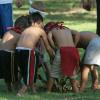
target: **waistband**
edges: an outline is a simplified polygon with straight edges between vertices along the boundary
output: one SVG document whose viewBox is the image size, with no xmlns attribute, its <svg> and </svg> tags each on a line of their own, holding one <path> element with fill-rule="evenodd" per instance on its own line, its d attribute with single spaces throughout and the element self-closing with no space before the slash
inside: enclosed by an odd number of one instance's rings
<svg viewBox="0 0 100 100">
<path fill-rule="evenodd" d="M 16 49 L 27 50 L 33 50 L 31 48 L 21 47 L 16 47 Z"/>
</svg>

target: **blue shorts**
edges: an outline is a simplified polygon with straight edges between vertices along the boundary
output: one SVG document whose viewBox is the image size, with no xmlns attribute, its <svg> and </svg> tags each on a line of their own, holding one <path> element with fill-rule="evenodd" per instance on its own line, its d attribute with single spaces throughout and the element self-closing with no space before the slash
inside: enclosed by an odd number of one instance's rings
<svg viewBox="0 0 100 100">
<path fill-rule="evenodd" d="M 13 26 L 13 22 L 12 13 L 12 4 L 10 3 L 8 4 L 0 4 L 0 37 L 2 37 L 7 30 L 7 27 L 9 27 Z"/>
</svg>

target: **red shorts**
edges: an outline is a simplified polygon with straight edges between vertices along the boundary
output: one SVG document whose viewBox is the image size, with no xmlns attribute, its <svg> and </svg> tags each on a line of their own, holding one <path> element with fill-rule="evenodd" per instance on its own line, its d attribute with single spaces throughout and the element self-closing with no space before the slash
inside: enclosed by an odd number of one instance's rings
<svg viewBox="0 0 100 100">
<path fill-rule="evenodd" d="M 74 72 L 74 70 L 77 69 L 75 68 L 79 66 L 79 61 L 80 59 L 78 51 L 75 47 L 61 47 L 60 49 L 61 61 L 61 65 L 62 73 L 66 76 L 72 76 Z"/>
</svg>

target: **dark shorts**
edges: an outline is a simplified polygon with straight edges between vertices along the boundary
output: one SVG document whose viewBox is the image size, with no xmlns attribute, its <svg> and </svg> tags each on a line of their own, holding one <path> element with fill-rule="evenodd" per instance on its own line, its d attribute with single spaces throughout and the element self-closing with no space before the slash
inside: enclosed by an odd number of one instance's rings
<svg viewBox="0 0 100 100">
<path fill-rule="evenodd" d="M 10 51 L 0 50 L 0 78 L 5 78 L 5 81 L 10 82 L 14 82 L 18 80 L 18 76 L 17 78 L 18 75 L 17 74 L 18 70 L 17 69 L 14 65 L 14 52 L 11 51 L 10 53 Z"/>
<path fill-rule="evenodd" d="M 34 80 L 35 70 L 35 61 L 36 63 L 35 59 L 34 50 L 19 49 L 16 49 L 15 54 L 16 61 L 16 65 L 19 66 L 21 75 L 23 79 L 24 84 L 27 85 L 31 85 L 32 84 Z"/>
</svg>

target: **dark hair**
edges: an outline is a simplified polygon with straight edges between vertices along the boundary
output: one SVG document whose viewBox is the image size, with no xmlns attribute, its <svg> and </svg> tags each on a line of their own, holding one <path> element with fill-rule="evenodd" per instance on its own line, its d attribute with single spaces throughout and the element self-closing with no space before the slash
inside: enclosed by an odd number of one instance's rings
<svg viewBox="0 0 100 100">
<path fill-rule="evenodd" d="M 48 22 L 44 27 L 44 29 L 46 32 L 47 33 L 53 29 L 53 28 L 60 29 L 64 29 L 65 27 L 64 25 L 63 27 L 63 22 Z"/>
<path fill-rule="evenodd" d="M 29 22 L 31 25 L 33 21 L 35 23 L 41 21 L 43 22 L 43 18 L 39 12 L 34 12 L 36 13 L 32 13 L 28 16 L 30 16 L 29 18 Z"/>
<path fill-rule="evenodd" d="M 29 15 L 25 15 L 27 16 L 21 16 L 17 18 L 14 25 L 15 27 L 19 27 L 22 31 L 26 28 L 30 26 L 29 21 Z"/>
</svg>

